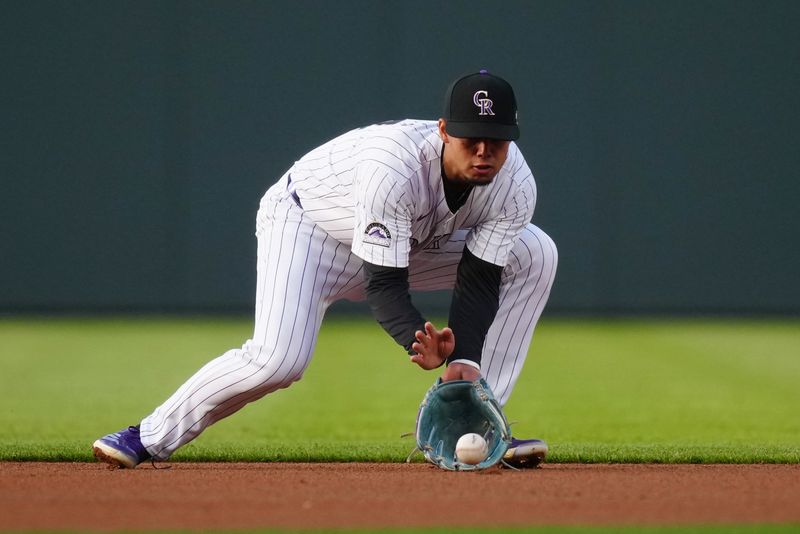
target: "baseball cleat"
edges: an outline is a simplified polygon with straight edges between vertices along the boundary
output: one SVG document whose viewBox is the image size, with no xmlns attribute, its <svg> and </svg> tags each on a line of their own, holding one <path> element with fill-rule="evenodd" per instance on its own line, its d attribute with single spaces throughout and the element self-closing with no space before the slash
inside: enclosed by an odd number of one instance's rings
<svg viewBox="0 0 800 534">
<path fill-rule="evenodd" d="M 544 441 L 537 439 L 517 439 L 512 437 L 512 442 L 503 458 L 503 462 L 512 467 L 519 468 L 530 468 L 537 467 L 546 457 L 548 450 L 548 446 Z"/>
<path fill-rule="evenodd" d="M 106 463 L 113 467 L 122 468 L 133 468 L 143 461 L 152 457 L 142 444 L 139 435 L 139 426 L 129 426 L 128 428 L 115 433 L 109 434 L 95 441 L 93 445 L 93 451 L 95 458 L 102 462 Z"/>
</svg>

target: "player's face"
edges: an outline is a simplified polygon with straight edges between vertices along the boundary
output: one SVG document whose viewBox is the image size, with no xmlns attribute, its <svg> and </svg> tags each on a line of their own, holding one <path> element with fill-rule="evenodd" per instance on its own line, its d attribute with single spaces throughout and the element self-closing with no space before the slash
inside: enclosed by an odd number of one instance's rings
<svg viewBox="0 0 800 534">
<path fill-rule="evenodd" d="M 490 184 L 505 162 L 507 157 L 510 141 L 502 140 L 475 138 L 459 138 L 446 134 L 444 119 L 439 119 L 439 133 L 445 145 L 444 156 L 444 169 L 448 179 L 452 181 L 481 185 Z"/>
</svg>

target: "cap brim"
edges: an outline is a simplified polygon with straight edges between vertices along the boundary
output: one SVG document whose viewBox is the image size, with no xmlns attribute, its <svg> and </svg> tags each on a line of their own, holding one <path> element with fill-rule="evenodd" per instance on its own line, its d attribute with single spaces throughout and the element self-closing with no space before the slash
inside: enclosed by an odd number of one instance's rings
<svg viewBox="0 0 800 534">
<path fill-rule="evenodd" d="M 476 138 L 506 140 L 518 140 L 520 133 L 518 125 L 511 125 L 481 122 L 460 122 L 447 120 L 445 129 L 448 135 L 461 138 Z"/>
</svg>

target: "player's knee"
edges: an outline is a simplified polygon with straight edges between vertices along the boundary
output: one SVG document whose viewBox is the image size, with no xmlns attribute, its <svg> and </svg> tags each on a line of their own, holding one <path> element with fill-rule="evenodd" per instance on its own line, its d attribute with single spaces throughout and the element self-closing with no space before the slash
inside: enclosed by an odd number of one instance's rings
<svg viewBox="0 0 800 534">
<path fill-rule="evenodd" d="M 542 273 L 554 272 L 558 262 L 558 250 L 552 238 L 542 230 L 533 224 L 529 224 L 523 231 L 513 250 L 510 265 L 511 269 L 529 271 L 532 275 L 537 276 Z"/>
<path fill-rule="evenodd" d="M 558 250 L 556 244 L 550 236 L 543 231 L 539 229 L 539 235 L 541 242 L 542 264 L 550 268 L 555 269 L 558 263 Z"/>
<path fill-rule="evenodd" d="M 301 379 L 303 375 L 303 370 L 298 370 L 300 371 L 295 371 L 284 374 L 281 382 L 279 386 L 278 385 L 279 389 L 283 389 L 287 388 L 293 384 Z"/>
<path fill-rule="evenodd" d="M 285 349 L 281 350 L 274 346 L 260 345 L 249 341 L 244 347 L 245 356 L 248 360 L 248 366 L 252 368 L 253 379 L 268 386 L 271 390 L 284 388 L 301 379 L 308 362 L 310 355 L 304 353 L 300 354 Z"/>
<path fill-rule="evenodd" d="M 291 360 L 282 360 L 284 361 L 270 365 L 266 365 L 259 369 L 257 379 L 266 385 L 270 391 L 286 388 L 302 378 L 305 366 L 300 366 L 295 362 Z"/>
</svg>

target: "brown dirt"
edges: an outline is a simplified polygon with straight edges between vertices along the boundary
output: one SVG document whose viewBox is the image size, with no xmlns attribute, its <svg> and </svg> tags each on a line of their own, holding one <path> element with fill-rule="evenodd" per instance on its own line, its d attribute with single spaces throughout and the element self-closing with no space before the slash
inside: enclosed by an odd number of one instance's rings
<svg viewBox="0 0 800 534">
<path fill-rule="evenodd" d="M 296 528 L 346 527 L 517 526 L 548 524 L 621 524 L 800 523 L 800 465 L 596 465 L 546 464 L 540 469 L 515 472 L 497 469 L 481 472 L 448 473 L 426 464 L 211 464 L 173 463 L 170 469 L 156 470 L 146 464 L 134 470 L 110 470 L 101 464 L 0 463 L 0 530 L 44 529 L 97 530 Z"/>
</svg>

